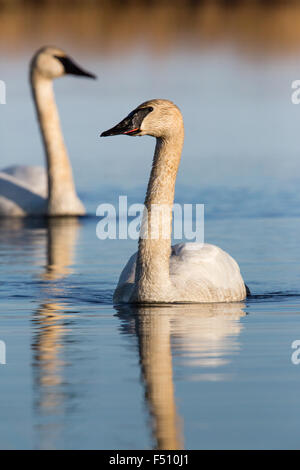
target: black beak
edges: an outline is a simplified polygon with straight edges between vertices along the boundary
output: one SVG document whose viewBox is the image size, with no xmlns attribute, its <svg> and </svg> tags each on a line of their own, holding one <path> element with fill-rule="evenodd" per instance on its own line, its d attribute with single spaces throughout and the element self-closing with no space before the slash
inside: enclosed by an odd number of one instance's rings
<svg viewBox="0 0 300 470">
<path fill-rule="evenodd" d="M 134 126 L 134 124 L 132 118 L 127 117 L 118 124 L 112 128 L 108 130 L 101 133 L 100 137 L 112 136 L 125 134 L 126 135 L 135 135 L 140 131 L 139 127 Z"/>
<path fill-rule="evenodd" d="M 133 136 L 137 135 L 140 132 L 142 123 L 144 119 L 153 109 L 153 108 L 151 106 L 138 108 L 133 111 L 124 119 L 118 124 L 114 127 L 108 130 L 101 133 L 100 137 L 119 135 L 123 134 Z"/>
<path fill-rule="evenodd" d="M 88 78 L 97 79 L 96 75 L 93 74 L 87 71 L 86 71 L 79 66 L 70 58 L 66 56 L 62 57 L 58 56 L 54 56 L 63 64 L 66 75 L 67 74 L 71 74 L 74 75 L 88 77 Z"/>
</svg>

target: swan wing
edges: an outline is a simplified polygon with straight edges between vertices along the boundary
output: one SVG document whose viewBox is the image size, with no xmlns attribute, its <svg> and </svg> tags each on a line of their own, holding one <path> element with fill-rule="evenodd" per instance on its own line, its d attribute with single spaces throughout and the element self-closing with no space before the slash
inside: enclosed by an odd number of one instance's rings
<svg viewBox="0 0 300 470">
<path fill-rule="evenodd" d="M 115 290 L 113 299 L 115 303 L 123 302 L 128 303 L 130 299 L 133 290 L 135 279 L 136 264 L 137 256 L 137 251 L 129 259 L 122 271 L 120 275 L 119 280 L 117 286 Z"/>
<path fill-rule="evenodd" d="M 9 175 L 17 180 L 21 183 L 27 186 L 33 191 L 41 196 L 46 198 L 48 194 L 48 188 L 47 173 L 45 168 L 37 166 L 14 165 L 1 170 L 1 173 L 5 173 Z"/>
<path fill-rule="evenodd" d="M 181 243 L 172 247 L 172 252 L 170 260 L 170 275 L 172 283 L 182 298 L 186 297 L 195 302 L 226 302 L 243 300 L 246 296 L 246 291 L 244 282 L 238 265 L 234 259 L 227 253 L 220 248 L 216 246 L 208 244 L 186 243 Z"/>
<path fill-rule="evenodd" d="M 0 171 L 0 216 L 15 216 L 40 215 L 46 213 L 48 188 L 47 177 L 45 169 L 38 167 L 12 166 Z"/>
</svg>

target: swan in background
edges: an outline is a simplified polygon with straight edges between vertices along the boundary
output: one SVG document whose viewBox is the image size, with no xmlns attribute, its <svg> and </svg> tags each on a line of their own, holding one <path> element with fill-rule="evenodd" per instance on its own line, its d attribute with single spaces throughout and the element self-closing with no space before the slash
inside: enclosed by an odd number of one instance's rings
<svg viewBox="0 0 300 470">
<path fill-rule="evenodd" d="M 13 166 L 0 171 L 0 216 L 24 216 L 33 215 L 70 216 L 85 215 L 85 208 L 76 193 L 71 166 L 61 131 L 58 112 L 55 102 L 53 87 L 53 79 L 69 74 L 94 78 L 96 76 L 79 67 L 63 50 L 53 47 L 44 47 L 35 54 L 30 65 L 30 80 L 32 92 L 46 155 L 47 170 L 37 167 Z"/>
<path fill-rule="evenodd" d="M 138 252 L 131 257 L 122 272 L 114 296 L 114 303 L 163 303 L 186 302 L 225 302 L 240 301 L 246 298 L 246 287 L 241 275 L 239 267 L 235 260 L 220 248 L 209 244 L 183 243 L 171 247 L 171 226 L 176 176 L 181 156 L 184 138 L 184 130 L 182 114 L 177 106 L 172 101 L 155 99 L 141 104 L 116 126 L 102 133 L 101 136 L 126 135 L 149 135 L 156 138 L 156 145 L 150 178 L 146 195 L 145 204 L 147 216 L 143 217 L 141 234 L 149 233 L 139 238 Z M 163 205 L 167 209 L 159 220 L 151 218 L 153 209 Z M 168 227 L 168 234 L 166 237 L 166 227 Z"/>
</svg>

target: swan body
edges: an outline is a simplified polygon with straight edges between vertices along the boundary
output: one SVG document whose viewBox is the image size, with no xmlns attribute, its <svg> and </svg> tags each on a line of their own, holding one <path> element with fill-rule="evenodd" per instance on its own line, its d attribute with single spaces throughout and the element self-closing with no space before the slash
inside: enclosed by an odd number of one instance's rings
<svg viewBox="0 0 300 470">
<path fill-rule="evenodd" d="M 157 294 L 162 303 L 205 302 L 209 303 L 214 302 L 228 302 L 238 301 L 245 298 L 245 285 L 236 262 L 231 256 L 217 246 L 208 244 L 186 243 L 182 243 L 172 246 L 169 269 L 169 274 L 171 282 L 171 289 L 168 283 L 164 284 Z M 123 270 L 120 276 L 118 284 L 114 294 L 114 302 L 118 304 L 121 303 L 129 303 L 134 296 L 137 255 L 139 253 L 135 253 L 128 261 Z M 148 285 L 149 292 L 146 291 L 146 296 L 153 297 L 152 285 Z"/>
<path fill-rule="evenodd" d="M 222 249 L 210 244 L 181 243 L 171 247 L 171 238 L 172 208 L 174 199 L 175 183 L 183 145 L 184 135 L 183 119 L 179 108 L 168 100 L 151 100 L 140 105 L 115 127 L 101 134 L 105 136 L 122 134 L 133 135 L 150 135 L 156 137 L 156 147 L 145 202 L 145 211 L 141 228 L 141 235 L 147 229 L 146 237 L 140 235 L 138 251 L 129 260 L 121 274 L 114 295 L 115 304 L 126 303 L 202 303 L 242 301 L 246 296 L 246 287 L 236 261 Z M 167 208 L 164 219 L 153 218 L 155 206 Z M 150 236 L 154 228 L 156 237 Z M 169 236 L 166 236 L 166 227 L 169 228 Z"/>
<path fill-rule="evenodd" d="M 45 169 L 41 167 L 32 166 L 12 166 L 0 171 L 0 215 L 6 215 L 16 217 L 23 217 L 29 214 L 39 216 L 47 213 L 47 201 L 48 189 L 47 174 Z"/>
<path fill-rule="evenodd" d="M 31 62 L 30 71 L 30 80 L 32 92 L 45 150 L 47 169 L 33 166 L 12 166 L 0 171 L 0 217 L 22 217 L 32 215 L 47 215 L 51 216 L 72 215 L 83 215 L 85 210 L 76 193 L 71 167 L 61 131 L 58 113 L 55 103 L 52 80 L 68 73 L 92 78 L 96 77 L 77 66 L 62 50 L 54 47 L 44 47 L 35 54 Z"/>
</svg>

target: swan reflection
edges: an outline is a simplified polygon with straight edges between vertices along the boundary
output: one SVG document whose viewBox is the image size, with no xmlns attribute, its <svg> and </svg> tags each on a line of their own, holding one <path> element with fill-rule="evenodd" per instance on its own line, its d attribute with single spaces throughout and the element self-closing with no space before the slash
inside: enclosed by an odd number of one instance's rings
<svg viewBox="0 0 300 470">
<path fill-rule="evenodd" d="M 245 315 L 243 303 L 230 303 L 228 304 L 190 304 L 155 306 L 128 306 L 117 307 L 118 315 L 122 321 L 122 329 L 125 334 L 135 334 L 138 340 L 138 344 L 140 363 L 145 392 L 145 401 L 151 417 L 152 431 L 156 449 L 180 449 L 184 448 L 183 427 L 183 421 L 178 412 L 176 405 L 174 384 L 172 355 L 176 361 L 183 360 L 190 380 L 223 380 L 225 375 L 220 372 L 220 368 L 230 361 L 230 357 L 239 349 L 238 337 L 242 329 L 241 318 Z"/>
<path fill-rule="evenodd" d="M 47 228 L 47 221 L 42 218 L 15 218 L 0 218 L 0 253 L 1 263 L 7 265 L 8 269 L 10 265 L 14 266 L 18 264 L 22 267 L 30 260 L 30 265 L 35 266 L 39 266 L 44 262 L 45 252 L 45 244 Z M 10 263 L 13 258 L 14 264 Z"/>
<path fill-rule="evenodd" d="M 45 271 L 42 275 L 43 285 L 41 295 L 43 299 L 33 318 L 34 327 L 33 331 L 34 335 L 32 340 L 35 399 L 35 410 L 39 416 L 49 415 L 59 415 L 68 404 L 71 397 L 66 386 L 65 369 L 67 364 L 63 357 L 66 336 L 70 328 L 70 320 L 73 314 L 68 311 L 69 306 L 59 299 L 64 297 L 64 285 L 62 281 L 66 276 L 71 274 L 76 242 L 80 225 L 78 220 L 70 218 L 52 219 L 48 221 L 47 242 L 47 260 Z M 40 441 L 38 446 L 44 448 L 54 447 L 60 433 L 61 424 L 53 422 L 43 422 L 38 434 Z"/>
</svg>

